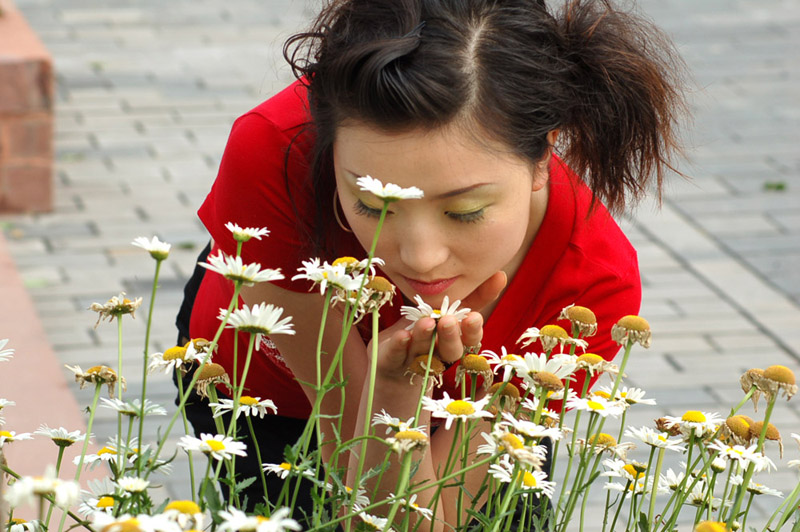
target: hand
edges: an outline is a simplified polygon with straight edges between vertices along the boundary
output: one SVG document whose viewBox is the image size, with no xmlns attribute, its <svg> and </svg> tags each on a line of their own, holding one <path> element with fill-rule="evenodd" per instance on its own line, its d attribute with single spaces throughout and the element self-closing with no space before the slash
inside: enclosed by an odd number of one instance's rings
<svg viewBox="0 0 800 532">
<path fill-rule="evenodd" d="M 442 317 L 437 324 L 433 318 L 425 318 L 418 320 L 411 331 L 404 330 L 408 321 L 402 320 L 382 332 L 379 337 L 379 360 L 378 371 L 382 376 L 392 378 L 404 378 L 406 370 L 416 356 L 428 353 L 434 328 L 437 332 L 437 352 L 444 363 L 454 363 L 462 357 L 465 346 L 473 346 L 479 344 L 483 335 L 483 317 L 478 311 L 496 299 L 505 287 L 507 278 L 504 272 L 497 272 L 463 300 L 461 306 L 473 309 L 460 324 L 451 316 Z"/>
</svg>

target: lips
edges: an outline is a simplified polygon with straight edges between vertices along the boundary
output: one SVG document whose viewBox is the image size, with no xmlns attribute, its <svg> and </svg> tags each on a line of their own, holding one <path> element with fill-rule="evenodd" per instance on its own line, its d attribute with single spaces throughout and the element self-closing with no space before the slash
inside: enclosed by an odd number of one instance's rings
<svg viewBox="0 0 800 532">
<path fill-rule="evenodd" d="M 404 277 L 409 286 L 420 295 L 429 296 L 440 294 L 444 292 L 454 284 L 459 277 L 454 277 L 446 279 L 440 279 L 428 282 Z"/>
</svg>

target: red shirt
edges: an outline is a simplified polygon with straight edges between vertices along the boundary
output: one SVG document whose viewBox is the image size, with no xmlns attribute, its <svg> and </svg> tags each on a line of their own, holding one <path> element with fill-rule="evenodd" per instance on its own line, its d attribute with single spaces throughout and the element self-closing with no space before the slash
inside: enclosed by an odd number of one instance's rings
<svg viewBox="0 0 800 532">
<path fill-rule="evenodd" d="M 603 206 L 598 203 L 589 216 L 591 191 L 555 156 L 550 163 L 549 198 L 545 216 L 526 257 L 484 326 L 483 348 L 500 353 L 502 345 L 510 352 L 518 352 L 516 341 L 528 327 L 554 324 L 563 307 L 572 304 L 588 307 L 597 315 L 598 335 L 589 338 L 589 350 L 611 361 L 619 349 L 610 337 L 610 328 L 623 315 L 639 313 L 641 287 L 635 250 Z M 310 139 L 301 126 L 309 121 L 305 88 L 296 83 L 237 119 L 232 128 L 215 183 L 198 213 L 215 242 L 212 255 L 219 249 L 234 255 L 237 246 L 225 224 L 232 221 L 243 227 L 268 227 L 271 235 L 245 243 L 241 254 L 245 263 L 258 262 L 263 267 L 280 268 L 287 278 L 275 283 L 283 288 L 306 293 L 309 285 L 305 281 L 291 282 L 302 260 L 308 260 L 311 219 L 313 196 L 308 179 Z M 246 385 L 246 394 L 274 400 L 280 415 L 306 419 L 311 408 L 303 392 L 272 342 L 265 337 L 253 357 Z M 233 291 L 233 284 L 222 276 L 210 272 L 205 275 L 196 298 L 191 320 L 191 336 L 212 339 L 219 325 L 219 309 L 228 307 Z M 218 351 L 213 360 L 233 373 L 233 332 L 227 329 L 220 338 Z M 340 254 L 364 258 L 366 253 L 352 234 L 341 231 Z M 382 325 L 388 325 L 399 319 L 399 300 L 382 310 Z M 242 332 L 238 341 L 240 373 L 249 336 Z M 447 372 L 444 389 L 454 390 L 455 366 Z M 293 138 L 295 142 L 287 156 L 287 149 Z M 569 331 L 569 322 L 560 323 Z"/>
</svg>

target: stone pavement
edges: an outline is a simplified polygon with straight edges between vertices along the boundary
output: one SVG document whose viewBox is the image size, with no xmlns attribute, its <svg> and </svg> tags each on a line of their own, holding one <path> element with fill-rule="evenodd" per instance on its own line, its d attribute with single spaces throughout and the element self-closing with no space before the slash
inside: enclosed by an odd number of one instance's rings
<svg viewBox="0 0 800 532">
<path fill-rule="evenodd" d="M 292 80 L 280 57 L 282 41 L 308 21 L 318 2 L 279 0 L 186 1 L 18 0 L 17 4 L 53 54 L 58 78 L 55 211 L 45 215 L 5 215 L 0 218 L 10 251 L 32 297 L 51 344 L 64 364 L 116 364 L 116 329 L 105 323 L 96 328 L 87 306 L 122 291 L 149 299 L 153 262 L 146 253 L 128 244 L 134 237 L 156 235 L 175 246 L 160 278 L 150 352 L 168 349 L 175 340 L 173 321 L 184 283 L 207 236 L 195 213 L 213 180 L 232 120 Z M 737 377 L 747 368 L 781 364 L 800 371 L 800 157 L 797 146 L 800 139 L 800 4 L 790 0 L 641 0 L 637 5 L 673 36 L 695 79 L 691 96 L 694 122 L 687 131 L 689 161 L 679 167 L 693 179 L 669 178 L 661 210 L 647 202 L 621 223 L 639 252 L 644 289 L 643 314 L 654 328 L 653 348 L 635 353 L 629 371 L 631 383 L 658 399 L 658 406 L 631 411 L 630 424 L 644 424 L 664 413 L 679 415 L 689 409 L 724 413 L 741 398 Z M 760 480 L 786 493 L 798 480 L 784 465 L 799 454 L 788 434 L 800 432 L 800 409 L 796 400 L 776 406 L 773 420 L 788 442 L 786 459 L 779 460 L 774 448 L 769 451 L 782 470 Z M 123 343 L 126 353 L 141 353 L 146 312 L 143 307 L 135 321 L 126 320 Z M 180 452 L 172 476 L 160 479 L 171 497 L 186 497 L 188 472 Z M 170 380 L 156 376 L 148 380 L 148 397 L 170 408 L 174 394 Z M 142 361 L 125 359 L 130 392 L 141 386 Z M 115 418 L 104 413 L 93 428 L 100 441 L 116 430 Z M 775 505 L 773 501 L 756 501 L 757 513 Z M 151 442 L 160 420 L 156 417 L 147 429 Z M 73 386 L 82 405 L 90 398 Z"/>
</svg>

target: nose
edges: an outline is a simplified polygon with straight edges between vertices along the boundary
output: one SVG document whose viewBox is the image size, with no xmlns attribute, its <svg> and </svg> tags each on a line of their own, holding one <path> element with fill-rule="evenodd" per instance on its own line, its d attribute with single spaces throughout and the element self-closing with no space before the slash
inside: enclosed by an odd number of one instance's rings
<svg viewBox="0 0 800 532">
<path fill-rule="evenodd" d="M 400 253 L 400 258 L 405 266 L 414 273 L 422 275 L 429 274 L 435 275 L 439 267 L 447 261 L 449 256 L 449 247 L 445 238 L 428 225 L 422 224 L 411 224 L 404 229 L 403 235 L 398 238 Z"/>
</svg>

